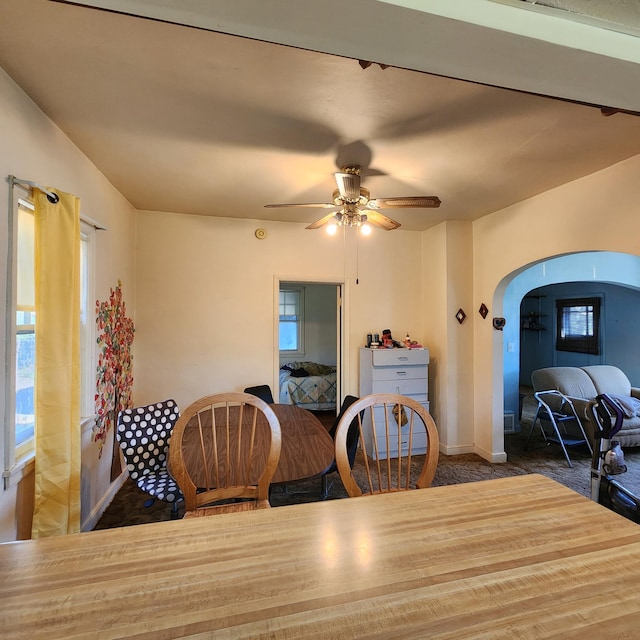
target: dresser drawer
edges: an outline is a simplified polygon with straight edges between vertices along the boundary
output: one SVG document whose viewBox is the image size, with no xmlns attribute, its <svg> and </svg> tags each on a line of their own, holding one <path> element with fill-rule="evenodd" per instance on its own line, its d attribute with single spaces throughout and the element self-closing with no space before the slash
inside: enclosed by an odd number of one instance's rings
<svg viewBox="0 0 640 640">
<path fill-rule="evenodd" d="M 429 353 L 428 349 L 417 350 L 419 349 L 371 349 L 370 351 L 372 360 L 371 361 L 373 367 L 388 366 L 425 365 L 429 364 Z"/>
<path fill-rule="evenodd" d="M 372 369 L 371 374 L 373 381 L 391 381 L 413 379 L 420 379 L 427 380 L 428 370 L 427 365 L 408 365 L 410 366 L 378 367 Z"/>
<path fill-rule="evenodd" d="M 386 455 L 387 447 L 391 457 L 407 455 L 410 431 L 410 425 L 408 424 L 399 427 L 395 418 L 392 413 L 393 406 L 387 408 L 389 431 L 389 440 L 387 444 L 385 428 L 385 417 L 383 407 L 378 407 L 374 410 L 375 430 L 378 450 L 381 456 Z M 416 417 L 412 437 L 412 454 L 426 454 L 426 430 L 421 420 Z M 373 451 L 373 427 L 369 414 L 365 419 L 365 437 L 368 441 L 368 450 Z M 422 405 L 428 410 L 428 403 L 423 401 Z"/>
<path fill-rule="evenodd" d="M 390 437 L 388 453 L 390 458 L 401 457 L 408 455 L 409 439 L 409 433 L 402 430 L 400 438 L 400 449 L 398 445 L 397 433 Z M 427 446 L 426 433 L 419 431 L 413 433 L 412 451 L 412 455 L 418 455 L 425 454 Z M 380 457 L 387 458 L 386 439 L 378 439 L 378 451 Z"/>
<path fill-rule="evenodd" d="M 399 378 L 391 380 L 374 380 L 372 383 L 372 393 L 391 393 L 412 396 L 421 396 L 421 399 L 426 399 L 428 390 L 427 385 L 427 380 L 423 378 L 421 379 L 409 379 Z"/>
</svg>

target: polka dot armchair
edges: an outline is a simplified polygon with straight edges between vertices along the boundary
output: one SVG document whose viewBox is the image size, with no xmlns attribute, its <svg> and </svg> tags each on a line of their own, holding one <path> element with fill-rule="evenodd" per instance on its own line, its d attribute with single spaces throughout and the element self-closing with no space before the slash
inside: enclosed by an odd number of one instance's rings
<svg viewBox="0 0 640 640">
<path fill-rule="evenodd" d="M 130 477 L 140 489 L 153 497 L 173 504 L 172 518 L 177 518 L 177 504 L 183 497 L 177 484 L 167 470 L 168 449 L 173 428 L 180 415 L 178 407 L 174 400 L 170 400 L 124 410 L 119 413 L 116 433 Z M 146 501 L 145 506 L 150 506 L 154 500 Z"/>
</svg>

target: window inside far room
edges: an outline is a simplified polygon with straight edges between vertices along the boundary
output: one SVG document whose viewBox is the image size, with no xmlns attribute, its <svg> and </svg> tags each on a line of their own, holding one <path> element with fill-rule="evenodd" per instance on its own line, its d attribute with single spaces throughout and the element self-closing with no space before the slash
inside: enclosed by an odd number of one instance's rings
<svg viewBox="0 0 640 640">
<path fill-rule="evenodd" d="M 556 349 L 560 351 L 567 351 L 597 355 L 599 354 L 599 338 L 600 298 L 566 299 L 556 300 L 557 324 Z"/>
<path fill-rule="evenodd" d="M 279 349 L 282 356 L 294 356 L 304 353 L 304 287 L 300 286 L 288 286 L 280 289 L 279 294 Z"/>
</svg>

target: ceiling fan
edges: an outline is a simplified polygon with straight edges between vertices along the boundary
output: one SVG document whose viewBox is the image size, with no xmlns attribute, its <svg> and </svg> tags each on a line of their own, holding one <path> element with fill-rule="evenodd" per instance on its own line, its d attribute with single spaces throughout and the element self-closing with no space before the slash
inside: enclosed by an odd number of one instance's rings
<svg viewBox="0 0 640 640">
<path fill-rule="evenodd" d="M 312 207 L 337 209 L 309 225 L 306 229 L 316 229 L 326 224 L 333 223 L 339 226 L 357 227 L 362 225 L 366 222 L 386 230 L 392 230 L 401 227 L 400 223 L 380 213 L 378 209 L 395 208 L 438 208 L 442 201 L 436 196 L 415 196 L 371 199 L 369 190 L 361 186 L 361 165 L 348 165 L 343 167 L 340 172 L 334 173 L 338 189 L 334 190 L 332 203 L 269 204 L 265 205 L 266 208 L 296 207 Z"/>
</svg>

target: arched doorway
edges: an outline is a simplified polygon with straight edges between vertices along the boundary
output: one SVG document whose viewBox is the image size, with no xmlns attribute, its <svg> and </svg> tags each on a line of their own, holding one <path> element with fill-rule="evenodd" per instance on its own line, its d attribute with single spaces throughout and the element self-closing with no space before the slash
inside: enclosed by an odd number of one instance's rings
<svg viewBox="0 0 640 640">
<path fill-rule="evenodd" d="M 520 366 L 520 304 L 527 292 L 544 286 L 569 282 L 598 282 L 623 285 L 640 289 L 640 256 L 613 252 L 584 252 L 551 257 L 526 266 L 503 279 L 496 291 L 494 303 L 500 300 L 506 322 L 502 338 L 502 353 L 494 352 L 494 357 L 501 357 L 503 378 L 502 395 L 497 388 L 493 403 L 501 402 L 505 411 L 513 411 L 517 417 L 519 400 Z M 494 442 L 494 451 L 504 450 L 504 434 L 494 430 L 494 439 L 502 439 Z"/>
</svg>

